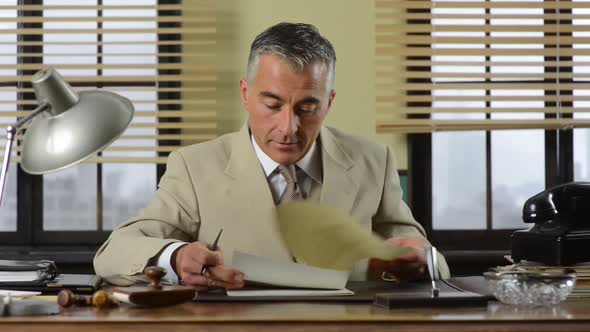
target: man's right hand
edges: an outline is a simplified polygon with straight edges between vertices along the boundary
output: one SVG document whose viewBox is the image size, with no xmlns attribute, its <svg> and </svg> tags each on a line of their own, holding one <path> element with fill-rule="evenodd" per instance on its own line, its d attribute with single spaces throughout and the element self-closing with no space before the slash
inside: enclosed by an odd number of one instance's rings
<svg viewBox="0 0 590 332">
<path fill-rule="evenodd" d="M 208 244 L 201 242 L 194 242 L 176 249 L 172 256 L 173 268 L 183 284 L 194 287 L 198 291 L 205 291 L 214 288 L 236 289 L 244 287 L 244 277 L 242 273 L 228 267 L 223 264 L 223 251 L 218 247 L 216 251 L 211 251 Z M 201 271 L 203 266 L 207 266 L 206 272 L 201 276 Z"/>
</svg>

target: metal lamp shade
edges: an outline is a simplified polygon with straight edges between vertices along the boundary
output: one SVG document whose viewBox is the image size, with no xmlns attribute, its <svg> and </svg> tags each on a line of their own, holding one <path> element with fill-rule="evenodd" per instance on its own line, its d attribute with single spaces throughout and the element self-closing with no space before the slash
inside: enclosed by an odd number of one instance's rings
<svg viewBox="0 0 590 332">
<path fill-rule="evenodd" d="M 72 102 L 62 109 L 56 107 L 55 111 L 44 112 L 33 119 L 24 136 L 21 163 L 21 167 L 30 174 L 45 174 L 66 168 L 93 156 L 120 136 L 125 130 L 133 117 L 134 109 L 132 104 L 128 99 L 107 91 L 94 90 L 80 92 L 73 96 Z M 59 86 L 66 81 L 53 71 L 47 75 L 57 75 L 58 80 L 62 80 L 57 85 L 57 90 L 72 89 L 68 86 Z M 44 99 L 39 101 L 53 105 L 52 100 Z M 37 98 L 41 99 L 40 94 L 36 87 Z"/>
</svg>

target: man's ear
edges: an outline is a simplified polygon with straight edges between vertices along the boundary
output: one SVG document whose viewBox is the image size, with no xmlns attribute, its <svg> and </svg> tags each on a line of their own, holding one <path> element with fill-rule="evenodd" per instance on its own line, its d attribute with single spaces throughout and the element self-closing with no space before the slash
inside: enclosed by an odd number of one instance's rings
<svg viewBox="0 0 590 332">
<path fill-rule="evenodd" d="M 248 84 L 246 80 L 247 79 L 242 78 L 240 81 L 240 90 L 241 100 L 243 105 L 245 109 L 247 109 L 248 99 Z"/>
<path fill-rule="evenodd" d="M 332 89 L 330 93 L 329 99 L 328 102 L 328 112 L 330 111 L 333 105 L 334 100 L 336 93 L 334 89 Z"/>
</svg>

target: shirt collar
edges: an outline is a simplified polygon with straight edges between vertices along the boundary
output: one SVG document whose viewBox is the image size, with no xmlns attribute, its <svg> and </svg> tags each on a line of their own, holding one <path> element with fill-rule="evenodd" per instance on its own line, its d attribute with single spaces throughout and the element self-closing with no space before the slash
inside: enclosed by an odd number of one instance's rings
<svg viewBox="0 0 590 332">
<path fill-rule="evenodd" d="M 295 164 L 300 168 L 310 177 L 321 185 L 323 176 L 322 170 L 321 157 L 319 151 L 317 142 L 314 142 L 309 150 L 303 158 Z M 264 170 L 267 177 L 271 175 L 279 165 L 279 164 L 271 158 L 261 149 L 252 135 L 250 135 L 252 144 L 256 154 Z"/>
</svg>

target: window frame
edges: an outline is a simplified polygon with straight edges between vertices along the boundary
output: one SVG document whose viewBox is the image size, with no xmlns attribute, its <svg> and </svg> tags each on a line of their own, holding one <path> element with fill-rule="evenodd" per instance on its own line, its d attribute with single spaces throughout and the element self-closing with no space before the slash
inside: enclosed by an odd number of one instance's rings
<svg viewBox="0 0 590 332">
<path fill-rule="evenodd" d="M 68 260 L 87 262 L 94 252 L 110 236 L 111 230 L 97 230 L 69 231 L 65 230 L 49 231 L 43 229 L 43 175 L 31 175 L 23 171 L 18 163 L 17 173 L 11 176 L 17 176 L 17 231 L 0 232 L 1 253 L 0 258 L 11 259 L 25 257 L 32 259 L 35 255 L 52 259 L 63 259 L 63 253 L 75 251 L 82 254 Z M 129 82 L 80 82 L 70 84 L 75 88 L 82 86 L 95 86 L 99 87 L 126 86 L 180 87 L 182 82 Z M 19 57 L 23 53 L 43 53 L 43 46 L 29 46 L 19 45 L 17 49 L 18 64 L 43 63 L 43 57 Z M 158 45 L 158 52 L 162 53 L 179 52 L 178 56 L 158 57 L 158 63 L 181 63 L 181 45 L 167 45 Z M 97 162 L 97 228 L 102 228 L 102 164 Z M 158 100 L 172 99 L 179 100 L 181 92 L 157 92 Z M 16 41 L 42 41 L 43 35 L 28 35 L 19 33 Z M 17 12 L 17 17 L 33 16 L 40 17 L 44 14 L 42 10 L 25 10 Z M 181 35 L 177 33 L 166 34 L 159 33 L 156 40 L 181 40 Z M 156 179 L 154 190 L 165 171 L 165 164 L 155 164 Z M 171 105 L 158 102 L 158 111 L 169 110 L 181 110 L 181 104 Z M 42 28 L 42 23 L 18 22 L 17 29 L 30 28 Z M 19 92 L 16 100 L 36 100 L 34 92 Z M 18 5 L 42 5 L 44 0 L 18 0 Z M 158 75 L 179 74 L 182 69 L 158 69 Z M 180 22 L 158 22 L 158 28 L 167 27 L 180 27 Z M 183 0 L 158 0 L 157 5 L 181 4 Z M 166 129 L 158 128 L 158 134 L 179 134 L 179 129 Z M 157 117 L 158 122 L 182 121 L 180 118 L 167 118 Z M 161 142 L 157 140 L 156 144 L 181 145 L 180 140 Z M 18 105 L 18 110 L 32 110 L 36 105 Z M 35 70 L 19 70 L 18 75 L 33 75 Z M 21 82 L 19 88 L 32 88 L 31 82 Z M 167 156 L 169 152 L 157 152 L 161 158 Z M 97 54 L 97 64 L 102 63 L 102 57 Z M 102 41 L 102 34 L 98 32 L 98 41 Z M 102 75 L 102 70 L 98 69 L 97 76 Z M 97 5 L 102 5 L 102 0 L 97 0 Z M 162 14 L 162 10 L 158 9 L 158 17 Z M 102 16 L 102 10 L 98 10 L 98 16 Z M 103 46 L 98 45 L 98 54 Z M 52 252 L 56 252 L 58 257 L 53 256 Z M 102 23 L 98 21 L 98 29 Z"/>
<path fill-rule="evenodd" d="M 411 207 L 415 217 L 424 227 L 431 242 L 442 250 L 457 251 L 506 251 L 510 249 L 511 234 L 517 229 L 492 229 L 492 179 L 491 132 L 486 130 L 486 230 L 434 230 L 432 222 L 432 133 L 426 133 L 408 134 L 408 150 L 409 198 Z M 544 130 L 545 170 L 545 187 L 549 188 L 562 183 L 573 181 L 573 130 L 561 130 Z M 407 103 L 405 107 L 432 107 L 430 101 L 420 103 Z M 546 113 L 544 118 L 572 117 L 571 113 L 550 114 Z M 428 119 L 431 115 L 425 114 L 409 114 L 409 118 Z M 560 66 L 559 72 L 573 72 L 573 67 Z M 424 83 L 428 79 L 408 79 L 407 83 Z M 544 66 L 545 72 L 556 72 L 557 67 Z M 560 95 L 573 95 L 573 90 L 560 90 Z M 547 78 L 544 83 L 556 83 L 558 78 Z M 561 19 L 559 24 L 573 24 L 572 20 Z M 429 95 L 431 91 L 414 91 L 411 93 Z M 572 107 L 574 103 L 569 101 L 560 103 L 566 107 Z M 545 107 L 556 106 L 556 102 L 546 101 Z M 557 61 L 556 57 L 545 56 L 545 61 Z M 561 61 L 572 61 L 572 57 L 561 56 Z M 570 83 L 574 80 L 561 78 L 559 82 Z M 425 60 L 420 57 L 408 57 L 408 60 Z M 545 9 L 545 13 L 555 13 L 556 9 Z M 561 9 L 560 13 L 571 13 L 571 9 Z M 561 32 L 560 36 L 571 36 L 572 33 Z M 527 83 L 531 81 L 510 81 L 510 83 Z M 413 23 L 423 23 L 428 20 L 417 20 Z M 545 94 L 558 92 L 546 90 Z M 490 67 L 486 65 L 486 72 L 490 72 Z M 409 10 L 418 13 L 423 10 Z M 573 47 L 563 44 L 559 47 Z M 490 113 L 486 113 L 486 118 L 490 118 Z M 486 83 L 492 81 L 486 77 Z M 486 94 L 490 94 L 490 90 L 486 90 Z M 543 47 L 553 47 L 547 44 Z M 486 61 L 491 60 L 486 55 Z M 487 100 L 486 107 L 490 106 Z M 485 24 L 490 24 L 488 19 Z M 412 24 L 411 20 L 406 24 Z M 491 46 L 484 43 L 487 47 Z"/>
</svg>

